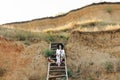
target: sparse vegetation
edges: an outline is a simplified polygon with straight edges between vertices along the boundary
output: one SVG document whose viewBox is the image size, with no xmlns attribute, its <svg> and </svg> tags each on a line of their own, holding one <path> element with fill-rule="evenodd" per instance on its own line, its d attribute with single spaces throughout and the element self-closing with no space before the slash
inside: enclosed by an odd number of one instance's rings
<svg viewBox="0 0 120 80">
<path fill-rule="evenodd" d="M 72 75 L 72 70 L 69 68 L 67 69 L 68 77 L 71 77 Z"/>
<path fill-rule="evenodd" d="M 52 34 L 48 34 L 46 37 L 47 40 L 51 42 L 54 42 L 55 40 L 55 35 Z"/>
<path fill-rule="evenodd" d="M 89 76 L 87 80 L 96 80 L 91 76 Z"/>
<path fill-rule="evenodd" d="M 39 75 L 33 75 L 29 77 L 29 80 L 40 80 L 41 79 Z"/>
<path fill-rule="evenodd" d="M 89 64 L 90 65 L 94 65 L 94 62 L 90 61 Z"/>
<path fill-rule="evenodd" d="M 108 6 L 106 9 L 107 12 L 110 13 L 113 11 L 112 8 L 113 7 Z"/>
<path fill-rule="evenodd" d="M 15 36 L 19 39 L 18 40 L 22 41 L 26 40 L 26 35 L 23 34 L 23 33 L 19 33 Z"/>
<path fill-rule="evenodd" d="M 16 38 L 20 41 L 31 40 L 36 39 L 41 37 L 38 35 L 39 33 L 30 32 L 24 31 L 20 31 L 19 33 L 19 30 L 16 34 Z"/>
<path fill-rule="evenodd" d="M 105 65 L 104 63 L 106 71 L 108 72 L 112 72 L 113 70 L 113 64 L 110 62 L 105 62 Z"/>
<path fill-rule="evenodd" d="M 59 35 L 59 37 L 65 41 L 67 41 L 69 37 L 69 35 Z"/>
<path fill-rule="evenodd" d="M 49 42 L 62 41 L 64 44 L 66 42 L 69 37 L 69 34 L 67 33 L 54 33 L 50 32 L 46 33 L 48 32 L 42 33 L 36 32 L 32 32 L 20 30 L 9 29 L 7 28 L 0 27 L 0 35 L 4 37 L 9 39 L 21 41 L 27 45 L 30 45 L 32 41 L 33 42 L 38 41 L 36 42 L 43 40 Z"/>
<path fill-rule="evenodd" d="M 29 40 L 26 40 L 24 43 L 24 44 L 29 46 L 31 43 Z"/>
<path fill-rule="evenodd" d="M 1 68 L 0 69 L 0 77 L 1 77 L 5 74 L 6 70 L 7 69 Z"/>
</svg>

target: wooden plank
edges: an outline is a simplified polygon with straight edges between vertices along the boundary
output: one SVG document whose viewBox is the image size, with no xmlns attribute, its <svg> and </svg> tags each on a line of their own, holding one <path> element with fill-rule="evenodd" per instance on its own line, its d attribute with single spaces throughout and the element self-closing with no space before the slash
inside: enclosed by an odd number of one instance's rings
<svg viewBox="0 0 120 80">
<path fill-rule="evenodd" d="M 66 59 L 66 55 L 65 58 L 65 64 L 66 76 L 66 80 L 68 80 L 68 76 L 67 69 Z"/>
<path fill-rule="evenodd" d="M 48 78 L 55 78 L 66 77 L 66 75 L 59 75 L 55 76 L 51 76 Z"/>
<path fill-rule="evenodd" d="M 53 76 L 62 75 L 66 75 L 66 73 L 64 72 L 50 72 L 50 75 Z"/>
<path fill-rule="evenodd" d="M 58 66 L 60 67 L 56 66 L 50 66 L 50 68 L 65 68 L 65 66 Z"/>
<path fill-rule="evenodd" d="M 50 72 L 65 72 L 65 70 L 50 70 Z"/>
<path fill-rule="evenodd" d="M 51 47 L 57 47 L 57 44 L 55 44 L 53 45 L 52 43 Z"/>
</svg>

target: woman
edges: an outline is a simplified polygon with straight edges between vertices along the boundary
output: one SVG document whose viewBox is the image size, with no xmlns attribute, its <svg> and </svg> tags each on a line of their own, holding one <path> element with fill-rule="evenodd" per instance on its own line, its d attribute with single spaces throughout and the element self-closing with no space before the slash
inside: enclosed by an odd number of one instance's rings
<svg viewBox="0 0 120 80">
<path fill-rule="evenodd" d="M 63 48 L 63 45 L 62 44 L 58 44 L 58 49 L 56 51 L 56 57 L 57 61 L 56 62 L 59 67 L 61 63 L 65 57 L 65 52 Z"/>
</svg>

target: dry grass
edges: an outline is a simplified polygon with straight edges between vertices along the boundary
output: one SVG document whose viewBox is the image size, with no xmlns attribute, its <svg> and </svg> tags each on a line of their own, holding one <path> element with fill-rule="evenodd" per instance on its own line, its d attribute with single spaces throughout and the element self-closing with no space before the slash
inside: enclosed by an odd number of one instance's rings
<svg viewBox="0 0 120 80">
<path fill-rule="evenodd" d="M 58 31 L 62 32 L 63 30 L 63 32 L 70 31 L 82 25 L 84 25 L 92 23 L 98 23 L 102 21 L 99 20 L 86 20 L 88 21 L 83 21 L 79 22 L 73 21 L 70 23 L 66 24 L 62 26 L 59 26 L 55 28 L 49 28 L 44 30 L 44 32 L 60 32 Z"/>
<path fill-rule="evenodd" d="M 102 26 L 97 26 L 93 27 L 89 26 L 91 27 L 80 27 L 74 30 L 78 30 L 82 32 L 93 32 L 102 31 L 106 31 L 113 30 L 120 29 L 120 25 L 118 24 L 116 25 L 108 25 L 104 26 L 106 25 Z"/>
<path fill-rule="evenodd" d="M 62 26 L 54 28 L 49 28 L 44 30 L 44 32 L 70 32 L 74 30 L 88 31 L 86 30 L 91 31 L 89 30 L 94 31 L 101 31 L 99 30 L 103 31 L 101 30 L 107 30 L 118 29 L 119 28 L 119 24 L 114 23 L 104 22 L 100 20 L 98 20 L 92 19 L 94 20 L 90 20 L 78 22 L 72 22 Z"/>
<path fill-rule="evenodd" d="M 0 28 L 0 35 L 4 37 L 12 40 L 16 40 L 24 42 L 24 43 L 29 45 L 29 44 L 38 42 L 42 40 L 49 42 L 61 42 L 66 43 L 66 41 L 67 41 L 69 37 L 69 33 L 59 33 L 45 32 L 31 32 L 22 30 L 12 29 L 1 27 Z"/>
</svg>

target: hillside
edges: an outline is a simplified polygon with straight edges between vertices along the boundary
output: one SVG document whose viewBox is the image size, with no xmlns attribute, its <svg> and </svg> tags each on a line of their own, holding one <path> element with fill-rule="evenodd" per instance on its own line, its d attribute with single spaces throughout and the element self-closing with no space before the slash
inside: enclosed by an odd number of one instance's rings
<svg viewBox="0 0 120 80">
<path fill-rule="evenodd" d="M 120 15 L 120 7 L 119 3 L 110 3 L 102 2 L 104 3 L 92 4 L 82 8 L 71 11 L 68 13 L 58 16 L 54 17 L 50 17 L 46 18 L 38 19 L 33 20 L 24 22 L 18 22 L 5 24 L 1 25 L 8 28 L 16 29 L 20 29 L 29 31 L 40 32 L 53 29 L 54 28 L 56 30 L 67 28 L 68 29 L 77 25 L 79 27 L 80 24 L 84 25 L 84 24 L 93 22 L 97 23 L 95 22 L 114 24 L 120 24 L 120 18 L 119 13 Z"/>
<path fill-rule="evenodd" d="M 68 74 L 70 75 L 69 80 L 120 80 L 120 14 L 120 3 L 108 3 L 104 2 L 102 3 L 92 4 L 79 9 L 73 10 L 68 13 L 54 17 L 51 17 L 39 19 L 23 22 L 8 23 L 6 24 L 0 25 L 0 80 L 44 80 L 46 79 L 47 71 L 47 57 L 45 57 L 44 50 L 48 48 L 49 48 L 50 41 L 51 42 L 61 42 L 65 44 L 65 46 L 67 62 L 68 69 L 70 73 Z"/>
<path fill-rule="evenodd" d="M 91 32 L 82 32 L 77 30 L 73 32 L 72 32 L 71 36 L 68 41 L 66 48 L 67 52 L 67 56 L 68 66 L 72 71 L 73 72 L 72 79 L 70 80 L 81 80 L 79 79 L 86 80 L 119 80 L 120 78 L 120 44 L 120 29 L 116 29 L 118 30 L 105 31 Z"/>
</svg>

